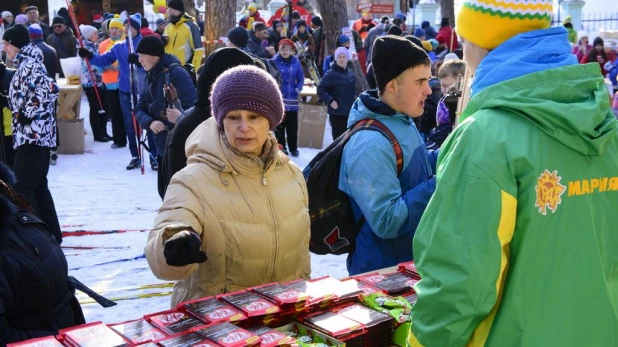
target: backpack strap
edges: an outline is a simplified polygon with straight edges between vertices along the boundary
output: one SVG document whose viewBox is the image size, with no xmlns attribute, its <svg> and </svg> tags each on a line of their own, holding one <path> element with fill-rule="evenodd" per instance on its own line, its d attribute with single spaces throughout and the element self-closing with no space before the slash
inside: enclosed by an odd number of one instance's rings
<svg viewBox="0 0 618 347">
<path fill-rule="evenodd" d="M 346 142 L 350 139 L 352 135 L 359 131 L 366 130 L 371 130 L 380 132 L 384 136 L 390 141 L 395 153 L 396 159 L 397 172 L 397 176 L 401 175 L 403 168 L 404 163 L 403 158 L 403 154 L 402 149 L 397 139 L 390 129 L 383 124 L 377 120 L 373 119 L 363 119 L 355 124 L 353 128 L 347 133 L 345 140 Z"/>
</svg>

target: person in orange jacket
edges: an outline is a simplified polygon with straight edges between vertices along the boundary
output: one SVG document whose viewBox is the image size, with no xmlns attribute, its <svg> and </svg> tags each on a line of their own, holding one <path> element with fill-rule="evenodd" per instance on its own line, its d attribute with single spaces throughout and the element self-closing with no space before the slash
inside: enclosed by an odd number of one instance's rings
<svg viewBox="0 0 618 347">
<path fill-rule="evenodd" d="M 373 20 L 372 15 L 370 12 L 363 12 L 361 18 L 355 21 L 351 29 L 357 32 L 358 32 L 363 40 L 365 39 L 367 35 L 369 30 L 366 28 L 371 24 L 372 24 L 376 25 L 377 23 Z"/>
</svg>

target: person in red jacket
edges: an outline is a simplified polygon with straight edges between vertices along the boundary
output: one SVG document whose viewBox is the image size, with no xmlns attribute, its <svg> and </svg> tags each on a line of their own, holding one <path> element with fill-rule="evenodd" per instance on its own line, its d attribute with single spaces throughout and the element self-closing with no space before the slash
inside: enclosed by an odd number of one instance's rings
<svg viewBox="0 0 618 347">
<path fill-rule="evenodd" d="M 593 43 L 593 48 L 587 53 L 589 54 L 584 55 L 580 62 L 582 64 L 596 62 L 600 65 L 601 71 L 602 76 L 606 76 L 607 72 L 604 67 L 604 66 L 609 60 L 607 53 L 604 48 L 604 42 L 602 38 L 596 37 Z"/>
<path fill-rule="evenodd" d="M 458 39 L 457 35 L 453 29 L 450 25 L 448 18 L 442 18 L 441 22 L 441 26 L 438 32 L 438 35 L 442 35 L 446 40 L 446 46 L 451 53 L 458 48 Z"/>
<path fill-rule="evenodd" d="M 140 35 L 141 33 L 142 37 L 153 36 L 160 38 L 160 35 L 155 32 L 149 27 L 149 23 L 147 19 L 145 18 L 141 18 L 141 22 Z"/>
<path fill-rule="evenodd" d="M 253 30 L 253 23 L 257 22 L 268 23 L 261 16 L 258 10 L 258 7 L 256 3 L 252 3 L 247 7 L 248 13 L 249 11 L 248 15 L 242 17 L 240 21 L 239 22 L 239 26 L 241 26 L 249 30 Z"/>
</svg>

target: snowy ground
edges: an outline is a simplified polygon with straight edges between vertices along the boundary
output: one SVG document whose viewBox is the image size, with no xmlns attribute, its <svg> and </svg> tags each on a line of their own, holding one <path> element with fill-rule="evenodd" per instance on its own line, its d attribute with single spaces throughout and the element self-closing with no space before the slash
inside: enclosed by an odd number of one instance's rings
<svg viewBox="0 0 618 347">
<path fill-rule="evenodd" d="M 151 227 L 161 202 L 157 192 L 157 175 L 147 167 L 145 175 L 141 175 L 139 170 L 126 171 L 125 167 L 131 158 L 127 148 L 112 150 L 109 143 L 98 143 L 93 141 L 88 120 L 88 105 L 85 95 L 82 99 L 81 116 L 86 121 L 86 153 L 82 155 L 60 155 L 56 166 L 51 166 L 48 178 L 59 218 L 63 231 L 86 230 L 147 229 Z M 63 248 L 70 268 L 68 273 L 110 299 L 149 293 L 171 292 L 171 287 L 145 290 L 134 289 L 140 286 L 164 282 L 153 277 L 143 255 L 143 248 L 147 239 L 148 232 L 129 232 L 105 235 L 65 237 L 63 247 L 82 246 L 115 247 L 114 249 L 80 250 Z M 103 308 L 96 304 L 84 304 L 83 308 L 88 322 L 97 321 L 112 323 L 138 318 L 145 314 L 169 309 L 169 296 L 119 300 L 116 307 Z M 312 255 L 312 278 L 328 275 L 338 278 L 348 276 L 345 267 L 345 257 Z M 300 156 L 293 159 L 302 169 L 319 150 L 300 148 Z M 327 127 L 324 140 L 325 146 L 333 141 Z M 79 295 L 80 300 L 88 300 L 85 296 Z"/>
</svg>

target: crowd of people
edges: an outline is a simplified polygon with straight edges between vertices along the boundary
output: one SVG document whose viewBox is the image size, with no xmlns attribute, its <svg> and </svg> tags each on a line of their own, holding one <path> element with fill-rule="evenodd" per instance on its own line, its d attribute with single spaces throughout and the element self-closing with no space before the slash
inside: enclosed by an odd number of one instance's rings
<svg viewBox="0 0 618 347">
<path fill-rule="evenodd" d="M 349 199 L 349 217 L 357 228 L 346 266 L 352 276 L 415 260 L 420 276 L 408 342 L 410 346 L 483 345 L 521 345 L 542 340 L 565 346 L 610 346 L 617 345 L 618 311 L 613 303 L 618 296 L 616 219 L 613 212 L 618 203 L 618 121 L 611 109 L 604 79 L 607 75 L 616 89 L 616 55 L 597 37 L 590 46 L 584 36 L 573 46 L 569 25 L 551 28 L 552 0 L 514 1 L 517 6 L 499 3 L 497 12 L 474 0 L 464 0 L 454 29 L 449 18 L 443 18 L 437 30 L 428 21 L 415 28 L 407 25 L 404 13 L 376 20 L 366 11 L 352 26 L 351 36 L 339 35 L 327 44 L 321 17 L 314 15 L 308 23 L 295 11 L 288 29 L 284 19 L 265 22 L 254 3 L 227 36 L 227 45 L 204 57 L 200 28 L 181 0 L 168 0 L 167 18 L 158 20 L 153 31 L 139 14 L 106 14 L 78 26 L 69 15 L 54 17 L 50 28 L 40 20 L 35 6 L 25 9 L 26 23 L 14 25 L 11 14 L 3 12 L 2 48 L 7 64 L 0 63 L 0 105 L 3 109 L 0 192 L 0 344 L 54 334 L 60 329 L 85 322 L 61 250 L 62 235 L 47 180 L 53 150 L 58 146 L 56 104 L 62 57 L 81 57 L 81 82 L 88 101 L 93 140 L 130 150 L 129 171 L 142 167 L 147 160 L 158 173 L 158 190 L 162 202 L 144 250 L 150 268 L 157 278 L 176 281 L 171 304 L 274 282 L 311 278 L 310 246 L 316 216 L 309 213 L 316 192 L 305 183 L 320 167 L 309 165 L 303 172 L 289 157 L 298 157 L 298 115 L 301 89 L 314 77 L 319 99 L 326 107 L 335 143 L 323 151 L 341 149 L 333 164 L 337 188 Z M 357 90 L 359 77 L 368 79 L 370 90 Z M 375 124 L 381 131 L 362 131 L 358 124 Z M 32 287 L 44 289 L 50 296 L 32 295 Z M 467 70 L 474 78 L 467 90 Z"/>
</svg>

